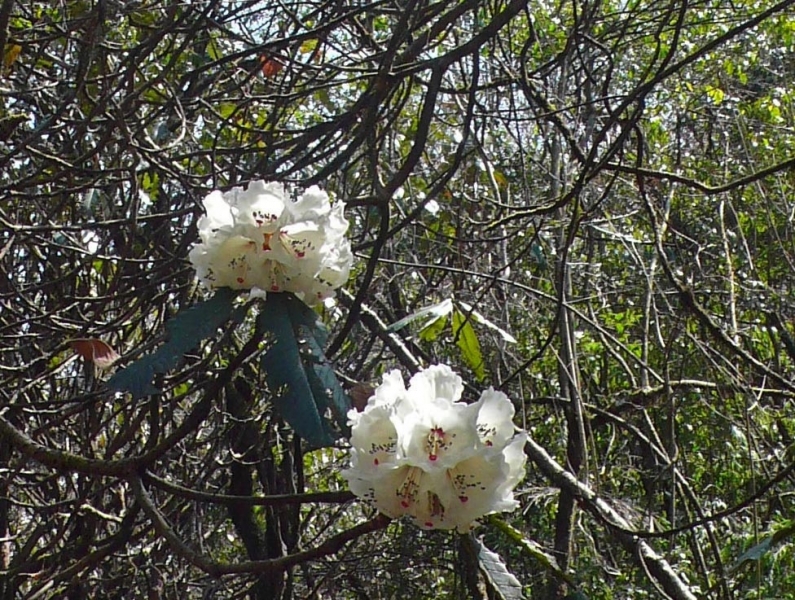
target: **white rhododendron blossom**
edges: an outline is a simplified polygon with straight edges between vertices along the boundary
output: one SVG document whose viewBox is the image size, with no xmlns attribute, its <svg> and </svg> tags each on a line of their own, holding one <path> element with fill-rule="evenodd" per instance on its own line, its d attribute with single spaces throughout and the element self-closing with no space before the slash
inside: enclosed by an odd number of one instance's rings
<svg viewBox="0 0 795 600">
<path fill-rule="evenodd" d="M 526 431 L 516 434 L 513 423 L 514 407 L 506 395 L 491 388 L 483 392 L 479 400 L 469 405 L 459 401 L 463 390 L 462 379 L 447 366 L 439 365 L 425 369 L 412 377 L 407 390 L 398 370 L 387 373 L 362 412 L 350 411 L 351 439 L 351 466 L 342 473 L 353 493 L 369 502 L 382 513 L 392 518 L 408 516 L 421 528 L 469 530 L 476 519 L 490 513 L 514 510 L 518 505 L 512 492 L 524 475 L 526 458 L 523 449 L 527 440 Z"/>
<path fill-rule="evenodd" d="M 282 184 L 253 181 L 244 189 L 237 187 L 227 192 L 213 191 L 203 201 L 206 214 L 197 223 L 201 241 L 192 248 L 188 257 L 196 269 L 198 278 L 209 288 L 229 287 L 235 289 L 249 289 L 254 294 L 273 292 L 293 292 L 310 305 L 333 296 L 334 291 L 347 281 L 353 257 L 346 234 L 348 223 L 344 216 L 342 203 L 331 204 L 328 194 L 315 186 L 308 189 L 296 201 L 290 200 Z"/>
</svg>

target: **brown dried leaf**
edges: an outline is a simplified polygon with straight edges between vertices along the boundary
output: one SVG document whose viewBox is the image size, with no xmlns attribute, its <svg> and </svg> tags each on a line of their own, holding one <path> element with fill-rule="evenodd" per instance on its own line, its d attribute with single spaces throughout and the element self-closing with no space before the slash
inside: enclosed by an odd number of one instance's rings
<svg viewBox="0 0 795 600">
<path fill-rule="evenodd" d="M 71 347 L 76 353 L 86 360 L 93 363 L 98 367 L 102 369 L 106 369 L 113 365 L 120 357 L 118 354 L 110 345 L 103 341 L 95 338 L 79 338 L 68 341 Z"/>
<path fill-rule="evenodd" d="M 375 391 L 375 385 L 368 383 L 356 383 L 350 388 L 349 393 L 353 407 L 359 412 L 363 412 L 367 404 L 370 397 L 372 397 Z"/>
<path fill-rule="evenodd" d="M 262 73 L 265 78 L 270 78 L 275 77 L 278 73 L 282 71 L 285 65 L 284 61 L 278 57 L 264 54 L 259 57 Z"/>
</svg>

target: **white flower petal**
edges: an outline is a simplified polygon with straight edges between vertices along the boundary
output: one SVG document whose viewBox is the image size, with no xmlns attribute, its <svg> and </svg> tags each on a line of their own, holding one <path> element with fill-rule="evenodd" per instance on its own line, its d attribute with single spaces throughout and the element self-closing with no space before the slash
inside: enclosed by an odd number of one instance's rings
<svg viewBox="0 0 795 600">
<path fill-rule="evenodd" d="M 451 524 L 448 510 L 440 495 L 440 491 L 449 486 L 442 480 L 427 473 L 423 473 L 420 478 L 417 493 L 413 503 L 408 508 L 407 514 L 411 516 L 418 527 L 425 529 L 452 529 L 456 524 Z"/>
<path fill-rule="evenodd" d="M 238 187 L 237 202 L 238 213 L 237 220 L 241 225 L 256 228 L 264 232 L 272 234 L 277 231 L 280 220 L 285 212 L 285 205 L 290 202 L 281 186 L 277 184 L 270 184 L 266 185 L 260 181 L 250 183 L 245 192 L 240 192 Z"/>
<path fill-rule="evenodd" d="M 463 391 L 462 379 L 447 365 L 436 365 L 420 371 L 411 378 L 409 386 L 409 394 L 416 398 L 421 398 L 425 401 L 453 403 L 459 400 Z"/>
<path fill-rule="evenodd" d="M 298 259 L 305 259 L 308 253 L 317 254 L 324 243 L 325 239 L 325 234 L 317 223 L 305 221 L 304 222 L 287 225 L 281 228 L 279 232 L 279 240 L 288 253 Z"/>
<path fill-rule="evenodd" d="M 331 206 L 328 194 L 315 185 L 306 190 L 298 200 L 293 204 L 292 209 L 295 215 L 299 215 L 304 219 L 318 219 L 327 215 L 331 210 Z"/>
<path fill-rule="evenodd" d="M 348 230 L 349 224 L 347 220 L 344 216 L 344 206 L 341 202 L 337 202 L 331 209 L 328 215 L 328 221 L 329 239 L 339 239 L 343 237 Z"/>
<path fill-rule="evenodd" d="M 380 512 L 392 518 L 398 518 L 406 514 L 411 506 L 411 502 L 403 493 L 410 493 L 413 488 L 413 479 L 417 474 L 416 470 L 407 466 L 385 470 L 379 478 L 366 479 L 358 478 L 349 471 L 343 471 L 342 475 L 348 479 L 350 489 L 355 495 L 368 501 Z"/>
<path fill-rule="evenodd" d="M 369 400 L 369 403 L 378 406 L 394 406 L 406 396 L 406 390 L 400 370 L 393 370 L 383 375 L 382 382 L 375 390 L 372 396 Z"/>
<path fill-rule="evenodd" d="M 231 207 L 223 195 L 220 191 L 213 191 L 204 198 L 203 203 L 206 215 L 201 218 L 198 223 L 198 228 L 200 232 L 229 227 L 233 226 L 233 217 Z"/>
<path fill-rule="evenodd" d="M 293 292 L 308 304 L 314 304 L 333 296 L 335 290 L 347 281 L 353 259 L 349 240 L 344 236 L 348 226 L 341 202 L 331 206 L 328 194 L 316 187 L 308 189 L 297 202 L 292 202 L 281 184 L 253 181 L 244 189 L 237 187 L 225 193 L 214 191 L 204 199 L 205 215 L 199 219 L 197 226 L 202 241 L 191 249 L 189 258 L 196 268 L 198 277 L 208 288 L 227 287 L 242 289 L 260 288 L 261 292 Z M 229 239 L 248 239 L 254 244 L 246 248 L 243 267 L 237 251 L 238 243 Z"/>
<path fill-rule="evenodd" d="M 475 423 L 476 412 L 474 408 L 461 403 L 451 404 L 443 408 L 428 402 L 424 409 L 407 416 L 404 422 L 406 435 L 401 445 L 407 460 L 429 472 L 449 469 L 459 462 L 469 457 L 477 450 L 479 440 Z"/>
<path fill-rule="evenodd" d="M 388 406 L 368 406 L 364 412 L 359 414 L 350 441 L 352 448 L 352 469 L 360 477 L 376 476 L 377 470 L 396 464 L 397 456 L 398 433 L 390 417 L 392 412 Z"/>
<path fill-rule="evenodd" d="M 449 472 L 457 497 L 458 504 L 455 511 L 451 511 L 457 518 L 456 526 L 466 528 L 479 517 L 490 513 L 511 510 L 515 509 L 517 505 L 512 494 L 505 494 L 504 484 L 508 469 L 503 456 L 499 453 L 491 456 L 477 455 L 461 463 Z"/>
<path fill-rule="evenodd" d="M 490 387 L 484 391 L 476 404 L 478 408 L 477 423 L 478 433 L 482 442 L 488 446 L 502 448 L 513 436 L 515 428 L 512 421 L 515 413 L 514 407 L 507 395 Z"/>
<path fill-rule="evenodd" d="M 526 455 L 524 451 L 528 438 L 528 434 L 524 430 L 514 437 L 502 452 L 507 468 L 507 473 L 504 481 L 496 491 L 495 495 L 501 496 L 503 500 L 513 502 L 513 490 L 516 486 L 524 477 L 526 473 Z"/>
<path fill-rule="evenodd" d="M 492 389 L 486 390 L 477 403 L 469 405 L 457 401 L 462 393 L 461 380 L 448 366 L 426 368 L 414 376 L 406 390 L 399 372 L 393 371 L 384 376 L 362 413 L 349 412 L 352 433 L 351 467 L 342 473 L 350 482 L 352 491 L 389 516 L 408 515 L 420 528 L 468 530 L 479 517 L 495 512 L 515 509 L 519 505 L 512 492 L 524 475 L 526 458 L 523 451 L 528 435 L 523 432 L 514 436 L 513 407 L 507 396 Z"/>
<path fill-rule="evenodd" d="M 229 287 L 233 289 L 247 289 L 251 287 L 252 283 L 250 276 L 251 272 L 252 262 L 256 260 L 256 243 L 250 239 L 242 236 L 231 236 L 222 241 L 212 253 L 208 252 L 206 265 L 208 272 L 207 277 L 216 287 Z"/>
</svg>

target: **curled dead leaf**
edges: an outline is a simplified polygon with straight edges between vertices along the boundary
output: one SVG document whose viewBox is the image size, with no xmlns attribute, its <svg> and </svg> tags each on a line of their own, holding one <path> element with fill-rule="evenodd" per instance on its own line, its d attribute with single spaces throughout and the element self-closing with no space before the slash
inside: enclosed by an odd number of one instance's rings
<svg viewBox="0 0 795 600">
<path fill-rule="evenodd" d="M 264 77 L 267 78 L 272 78 L 282 71 L 285 65 L 284 61 L 280 57 L 264 54 L 259 57 L 261 70 Z"/>
<path fill-rule="evenodd" d="M 120 357 L 116 351 L 107 343 L 101 340 L 94 338 L 77 338 L 69 341 L 70 346 L 76 353 L 87 361 L 92 362 L 98 367 L 102 369 L 106 369 L 113 365 Z"/>
</svg>

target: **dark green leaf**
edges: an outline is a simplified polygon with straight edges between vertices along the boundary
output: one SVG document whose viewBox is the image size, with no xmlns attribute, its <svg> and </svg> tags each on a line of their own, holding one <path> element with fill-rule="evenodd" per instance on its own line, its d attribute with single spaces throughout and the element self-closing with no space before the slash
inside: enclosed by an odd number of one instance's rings
<svg viewBox="0 0 795 600">
<path fill-rule="evenodd" d="M 733 566 L 735 570 L 742 566 L 745 562 L 757 561 L 761 560 L 766 553 L 771 550 L 774 545 L 773 543 L 773 539 L 769 537 L 764 540 L 760 543 L 754 546 L 741 555 Z"/>
<path fill-rule="evenodd" d="M 343 391 L 330 363 L 325 357 L 322 347 L 327 340 L 327 333 L 316 314 L 292 294 L 269 294 L 264 309 L 258 317 L 257 326 L 264 333 L 271 333 L 271 346 L 263 356 L 261 362 L 273 399 L 274 406 L 290 426 L 313 447 L 331 446 L 338 435 L 324 416 L 326 409 L 330 408 L 339 427 L 347 433 L 346 415 L 351 406 L 350 400 Z"/>
<path fill-rule="evenodd" d="M 108 385 L 113 391 L 127 392 L 131 393 L 133 398 L 135 399 L 158 393 L 160 391 L 155 387 L 151 383 L 155 373 L 154 355 L 146 355 L 119 372 L 109 379 Z"/>
<path fill-rule="evenodd" d="M 323 349 L 328 340 L 328 331 L 319 319 L 316 313 L 303 303 L 294 298 L 293 301 L 288 301 L 293 326 L 299 345 L 299 353 L 318 408 L 330 408 L 339 427 L 347 437 L 350 433 L 347 423 L 347 413 L 351 408 L 351 400 L 344 392 L 331 363 L 325 356 Z"/>
<path fill-rule="evenodd" d="M 737 559 L 736 563 L 732 566 L 732 570 L 737 570 L 747 562 L 759 561 L 770 551 L 778 545 L 794 535 L 795 535 L 795 521 L 792 521 L 783 527 L 779 528 L 774 534 L 768 537 L 745 552 Z"/>
<path fill-rule="evenodd" d="M 133 398 L 140 398 L 159 392 L 151 383 L 155 374 L 164 373 L 174 368 L 186 353 L 192 350 L 204 339 L 210 336 L 233 315 L 233 300 L 237 294 L 233 289 L 221 288 L 210 299 L 198 303 L 180 312 L 166 324 L 167 340 L 157 351 L 143 357 L 117 373 L 108 382 L 108 386 L 115 391 L 132 393 Z"/>
</svg>

